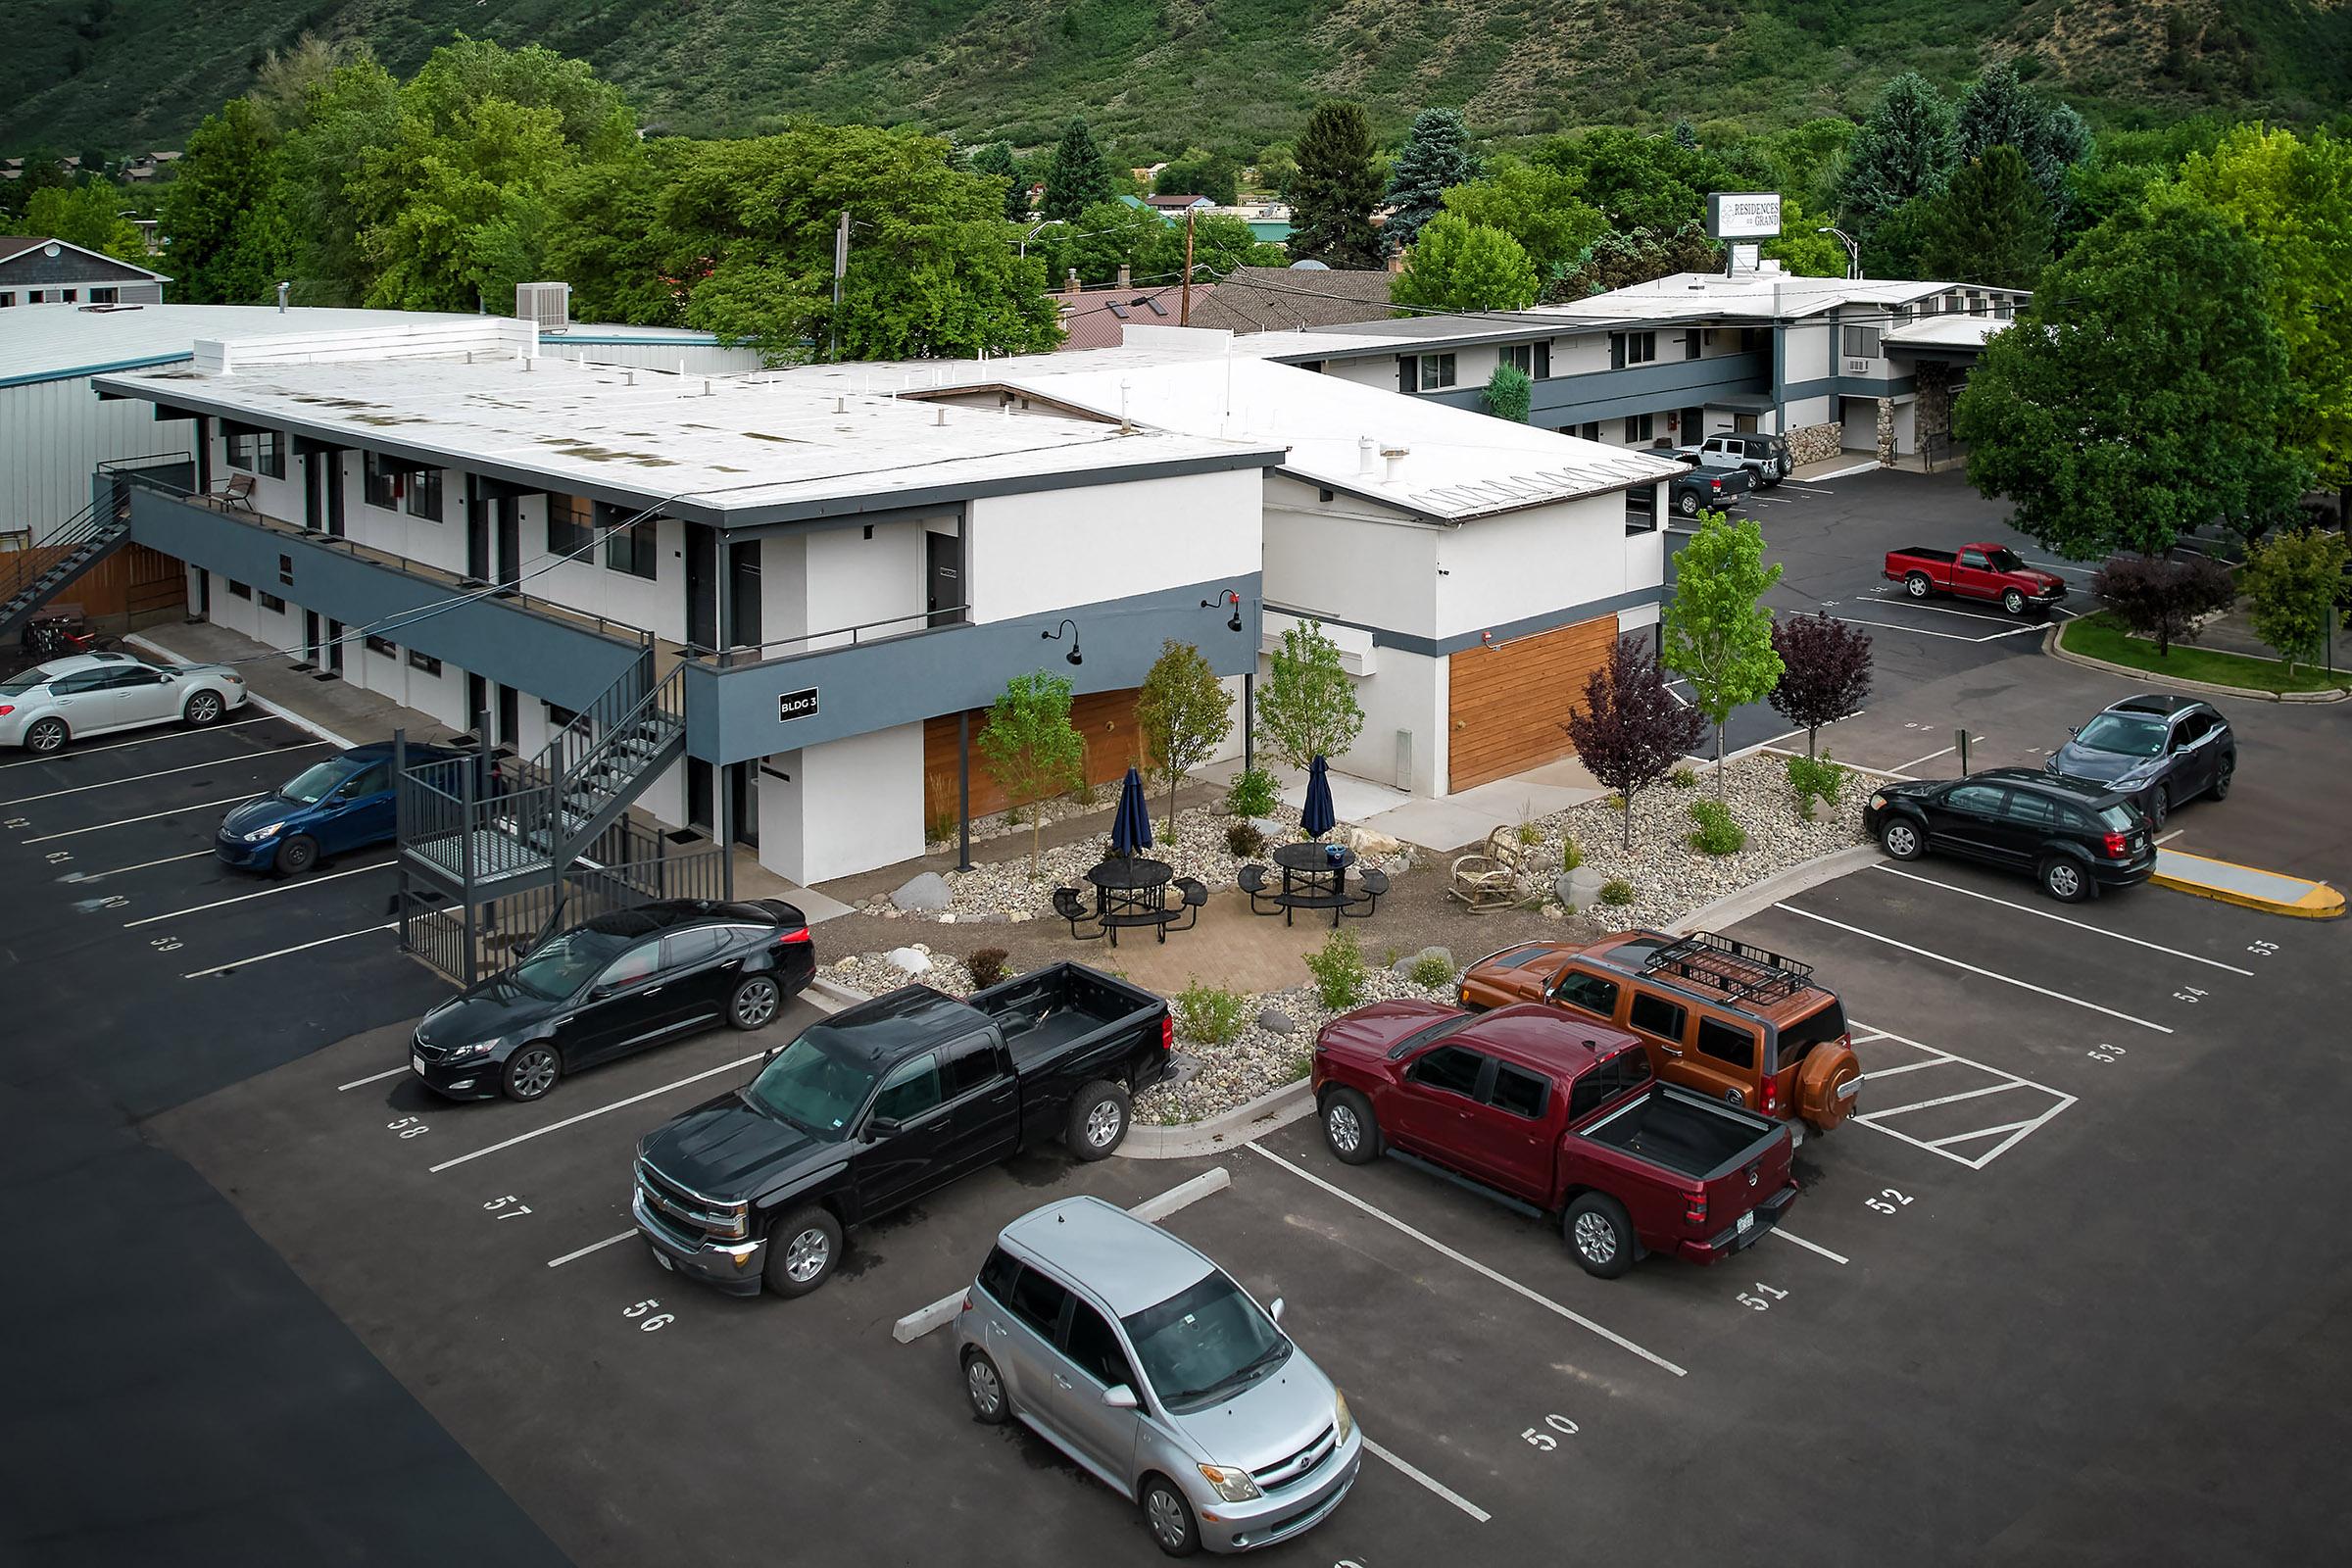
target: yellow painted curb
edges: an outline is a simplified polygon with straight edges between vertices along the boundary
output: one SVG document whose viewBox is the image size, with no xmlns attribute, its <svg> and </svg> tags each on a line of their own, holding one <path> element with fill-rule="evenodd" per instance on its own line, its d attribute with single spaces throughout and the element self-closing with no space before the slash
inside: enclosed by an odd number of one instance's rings
<svg viewBox="0 0 2352 1568">
<path fill-rule="evenodd" d="M 2176 851 L 2162 852 L 2173 859 L 2221 866 L 2302 884 L 2308 890 L 2293 902 L 2275 900 L 2230 889 L 2219 884 L 2158 871 L 2149 878 L 2152 884 L 2200 897 L 2284 916 L 2312 919 L 2332 919 L 2345 915 L 2346 897 L 2328 884 Z"/>
</svg>

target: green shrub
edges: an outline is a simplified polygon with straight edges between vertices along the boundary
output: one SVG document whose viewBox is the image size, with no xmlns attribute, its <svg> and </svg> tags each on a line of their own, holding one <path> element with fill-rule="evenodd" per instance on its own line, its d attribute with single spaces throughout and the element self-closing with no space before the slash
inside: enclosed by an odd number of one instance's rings
<svg viewBox="0 0 2352 1568">
<path fill-rule="evenodd" d="M 1690 844 L 1707 855 L 1721 857 L 1736 853 L 1744 847 L 1745 835 L 1724 804 L 1711 800 L 1699 800 L 1690 804 L 1689 812 L 1699 828 L 1690 836 Z"/>
<path fill-rule="evenodd" d="M 1695 787 L 1697 780 L 1697 773 L 1688 763 L 1676 765 L 1669 773 L 1668 780 L 1673 787 L 1688 790 Z"/>
<path fill-rule="evenodd" d="M 1523 847 L 1531 847 L 1540 842 L 1542 836 L 1541 829 L 1531 821 L 1523 821 L 1516 827 L 1516 836 L 1518 844 Z"/>
<path fill-rule="evenodd" d="M 1613 878 L 1604 883 L 1599 894 L 1600 900 L 1605 906 L 1620 906 L 1630 905 L 1636 897 L 1636 890 L 1630 882 L 1622 878 Z"/>
<path fill-rule="evenodd" d="M 1264 851 L 1266 842 L 1263 834 L 1252 822 L 1245 818 L 1232 820 L 1227 826 L 1225 838 L 1229 852 L 1236 857 L 1245 859 L 1255 857 Z"/>
<path fill-rule="evenodd" d="M 1449 960 L 1433 954 L 1418 957 L 1411 966 L 1410 977 L 1416 984 L 1431 988 L 1446 986 L 1454 980 L 1454 969 Z"/>
<path fill-rule="evenodd" d="M 948 843 L 957 838 L 958 819 L 955 813 L 943 811 L 931 818 L 927 830 L 927 843 Z"/>
<path fill-rule="evenodd" d="M 1083 807 L 1090 807 L 1098 804 L 1100 797 L 1098 788 L 1094 782 L 1081 775 L 1079 782 L 1069 793 L 1071 801 Z"/>
<path fill-rule="evenodd" d="M 1304 956 L 1304 961 L 1314 978 L 1319 1001 L 1327 1010 L 1340 1011 L 1352 1007 L 1362 1001 L 1368 985 L 1367 966 L 1353 931 L 1343 929 L 1333 932 L 1319 952 Z"/>
<path fill-rule="evenodd" d="M 1562 862 L 1563 870 L 1572 872 L 1580 868 L 1585 861 L 1580 849 L 1572 838 L 1564 836 L 1562 848 Z"/>
<path fill-rule="evenodd" d="M 966 958 L 966 964 L 977 987 L 984 990 L 998 984 L 1006 977 L 1007 952 L 1001 948 L 989 947 L 976 950 Z"/>
<path fill-rule="evenodd" d="M 1800 817 L 1808 821 L 1814 818 L 1816 804 L 1833 807 L 1837 804 L 1849 770 L 1827 757 L 1817 759 L 1791 756 L 1786 759 L 1787 773 Z"/>
<path fill-rule="evenodd" d="M 1247 1025 L 1246 999 L 1233 991 L 1201 984 L 1197 979 L 1177 994 L 1172 1003 L 1177 1028 L 1188 1039 L 1208 1045 L 1227 1046 L 1239 1038 Z"/>
<path fill-rule="evenodd" d="M 1271 813 L 1280 800 L 1274 775 L 1262 768 L 1250 768 L 1237 775 L 1230 785 L 1225 798 L 1226 808 L 1230 814 L 1248 817 L 1262 817 Z"/>
</svg>

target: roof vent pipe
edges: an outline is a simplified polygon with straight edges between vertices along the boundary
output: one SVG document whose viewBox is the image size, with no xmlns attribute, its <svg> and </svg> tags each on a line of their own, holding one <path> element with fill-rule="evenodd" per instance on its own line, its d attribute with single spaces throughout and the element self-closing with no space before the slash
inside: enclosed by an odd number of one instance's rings
<svg viewBox="0 0 2352 1568">
<path fill-rule="evenodd" d="M 943 428 L 949 424 L 949 411 L 946 405 L 939 405 L 935 411 L 935 425 Z"/>
<path fill-rule="evenodd" d="M 634 387 L 634 369 L 624 369 L 624 385 Z"/>
<path fill-rule="evenodd" d="M 290 285 L 288 281 L 279 281 L 276 286 L 276 298 L 278 314 L 287 314 Z"/>
<path fill-rule="evenodd" d="M 1368 436 L 1359 437 L 1357 445 L 1357 475 L 1362 476 L 1370 476 L 1375 472 L 1374 462 L 1376 443 Z"/>
<path fill-rule="evenodd" d="M 1384 479 L 1393 483 L 1398 476 L 1398 469 L 1400 463 L 1409 453 L 1409 449 L 1402 447 L 1384 447 L 1380 452 L 1385 464 Z"/>
<path fill-rule="evenodd" d="M 840 415 L 846 414 L 846 396 L 836 396 L 834 414 Z"/>
</svg>

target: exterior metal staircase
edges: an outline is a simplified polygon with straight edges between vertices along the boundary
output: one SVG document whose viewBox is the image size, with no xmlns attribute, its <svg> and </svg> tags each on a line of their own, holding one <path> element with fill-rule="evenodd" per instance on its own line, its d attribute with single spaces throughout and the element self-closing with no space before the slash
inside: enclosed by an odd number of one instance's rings
<svg viewBox="0 0 2352 1568">
<path fill-rule="evenodd" d="M 24 548 L 0 557 L 0 640 L 17 636 L 31 615 L 127 541 L 130 532 L 126 503 L 121 503 L 110 493 Z"/>
</svg>

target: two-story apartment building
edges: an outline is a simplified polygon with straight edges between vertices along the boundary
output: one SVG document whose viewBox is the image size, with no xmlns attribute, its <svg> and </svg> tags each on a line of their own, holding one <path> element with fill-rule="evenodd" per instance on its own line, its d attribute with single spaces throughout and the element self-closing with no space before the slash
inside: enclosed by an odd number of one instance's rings
<svg viewBox="0 0 2352 1568">
<path fill-rule="evenodd" d="M 185 563 L 195 612 L 457 728 L 475 729 L 570 780 L 579 755 L 627 742 L 626 768 L 606 755 L 593 795 L 554 834 L 575 836 L 629 806 L 755 847 L 761 863 L 794 882 L 813 882 L 918 856 L 941 804 L 956 808 L 957 717 L 987 706 L 1013 675 L 1050 667 L 1097 704 L 1132 690 L 1169 636 L 1195 642 L 1222 674 L 1246 674 L 1256 653 L 1262 470 L 1282 455 L 1267 441 L 1190 435 L 1066 407 L 1008 416 L 781 375 L 717 376 L 605 366 L 545 355 L 530 322 L 482 319 L 441 327 L 199 343 L 191 363 L 96 377 L 102 397 L 139 401 L 185 431 L 188 470 L 109 469 L 101 479 L 126 496 L 130 539 Z M 470 873 L 520 865 L 521 849 L 471 828 Z M 1230 589 L 1242 594 L 1247 632 L 1231 634 L 1200 603 Z"/>
<path fill-rule="evenodd" d="M 2027 296 L 2017 291 L 1940 282 L 1797 277 L 1767 264 L 1756 272 L 1680 274 L 1586 299 L 1515 313 L 1439 316 L 1341 324 L 1250 346 L 1252 351 L 1370 386 L 1388 387 L 1463 409 L 1480 409 L 1486 383 L 1498 365 L 1511 364 L 1533 377 L 1530 423 L 1616 445 L 1690 444 L 1707 434 L 1740 429 L 1786 433 L 1800 464 L 1847 451 L 1897 458 L 1947 432 L 1949 404 L 1982 347 L 1983 334 L 1904 330 L 1948 318 L 1973 318 L 1997 331 Z"/>
</svg>

